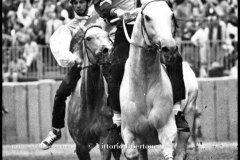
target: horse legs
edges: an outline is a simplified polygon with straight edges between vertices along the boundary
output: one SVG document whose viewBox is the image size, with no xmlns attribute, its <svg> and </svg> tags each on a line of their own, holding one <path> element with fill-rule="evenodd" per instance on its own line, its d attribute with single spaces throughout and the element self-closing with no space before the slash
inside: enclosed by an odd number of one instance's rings
<svg viewBox="0 0 240 160">
<path fill-rule="evenodd" d="M 141 142 L 136 144 L 138 144 L 139 159 L 140 160 L 148 160 L 148 151 L 146 147 L 148 146 L 144 145 L 145 144 Z M 139 139 L 136 140 L 139 141 Z"/>
<path fill-rule="evenodd" d="M 147 148 L 138 148 L 139 156 L 139 160 L 148 160 L 148 157 Z"/>
<path fill-rule="evenodd" d="M 175 160 L 183 160 L 187 158 L 187 147 L 188 141 L 190 136 L 193 131 L 192 129 L 194 124 L 194 119 L 196 108 L 196 104 L 197 92 L 193 92 L 189 97 L 188 103 L 187 104 L 185 108 L 184 107 L 184 111 L 185 119 L 186 119 L 188 123 L 190 128 L 190 132 L 178 132 L 177 145 L 175 152 Z"/>
<path fill-rule="evenodd" d="M 134 140 L 135 137 L 134 137 L 133 133 L 126 128 L 124 128 L 122 132 L 123 134 L 122 136 L 125 144 L 124 151 L 123 149 L 124 156 L 125 156 L 127 160 L 137 160 L 139 155 L 138 154 L 137 148 L 136 148 Z"/>
<path fill-rule="evenodd" d="M 160 142 L 161 142 L 163 151 L 163 156 L 164 156 L 166 160 L 173 160 L 173 156 L 174 146 L 173 142 L 175 139 L 177 135 L 177 129 L 174 116 L 173 113 L 172 113 L 169 118 L 168 123 L 167 121 L 166 125 L 161 128 L 157 129 L 158 133 L 158 137 Z"/>
<path fill-rule="evenodd" d="M 121 147 L 120 149 L 121 145 L 119 145 L 119 148 L 113 149 L 112 148 L 112 153 L 115 159 L 116 160 L 120 160 L 121 152 Z"/>
<path fill-rule="evenodd" d="M 190 132 L 187 132 L 180 131 L 178 132 L 177 145 L 175 152 L 175 160 L 185 160 L 187 157 L 187 151 L 188 141 L 190 137 L 192 130 L 192 125 L 189 125 L 190 127 Z M 193 124 L 191 122 L 191 119 L 193 122 L 194 116 L 195 115 L 188 113 L 189 114 L 185 116 L 186 119 L 189 124 Z"/>
<path fill-rule="evenodd" d="M 106 138 L 101 137 L 100 140 L 99 144 L 101 155 L 101 159 L 104 160 L 110 160 L 111 158 L 111 151 L 109 147 L 111 146 L 107 146 L 107 142 Z"/>
<path fill-rule="evenodd" d="M 178 131 L 177 146 L 175 152 L 175 160 L 182 160 L 186 159 L 187 155 L 186 153 L 187 149 L 187 143 L 190 136 L 190 132 L 184 132 L 180 131 L 179 133 Z"/>
<path fill-rule="evenodd" d="M 89 152 L 89 150 L 88 146 L 84 145 L 76 145 L 76 153 L 78 157 L 79 160 L 91 160 Z"/>
</svg>

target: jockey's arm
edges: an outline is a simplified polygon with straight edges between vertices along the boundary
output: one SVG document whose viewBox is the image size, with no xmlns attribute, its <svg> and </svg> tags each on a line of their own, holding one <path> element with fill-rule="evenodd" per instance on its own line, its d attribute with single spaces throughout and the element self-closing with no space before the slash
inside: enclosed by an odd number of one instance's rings
<svg viewBox="0 0 240 160">
<path fill-rule="evenodd" d="M 70 49 L 70 45 L 72 38 L 71 32 L 66 26 L 62 26 L 58 28 L 58 29 L 50 38 L 50 46 L 52 53 L 54 56 L 59 65 L 63 67 L 71 67 L 78 61 L 79 57 L 71 52 Z"/>
<path fill-rule="evenodd" d="M 95 4 L 95 8 L 98 8 L 100 12 L 101 13 L 99 13 L 102 18 L 109 20 L 113 18 L 119 17 L 124 15 L 123 14 L 126 12 L 121 9 L 117 8 L 116 8 L 112 6 L 112 0 L 100 0 L 99 2 Z"/>
</svg>

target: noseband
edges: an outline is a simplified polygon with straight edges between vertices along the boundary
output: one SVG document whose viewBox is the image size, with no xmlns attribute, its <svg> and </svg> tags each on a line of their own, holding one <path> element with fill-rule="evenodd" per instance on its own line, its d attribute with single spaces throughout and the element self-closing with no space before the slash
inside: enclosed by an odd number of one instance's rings
<svg viewBox="0 0 240 160">
<path fill-rule="evenodd" d="M 85 49 L 87 56 L 87 57 L 89 61 L 92 65 L 90 65 L 83 67 L 83 69 L 91 67 L 97 65 L 103 65 L 99 63 L 98 64 L 98 60 L 100 57 L 95 55 L 95 53 L 88 47 L 86 43 L 86 39 L 85 37 L 88 30 L 92 28 L 97 28 L 95 27 L 102 29 L 102 27 L 97 25 L 93 25 L 88 28 L 87 29 L 84 33 L 84 34 L 83 38 L 81 42 L 83 41 L 83 46 Z M 87 51 L 90 51 L 91 55 L 94 57 L 95 61 L 95 63 L 94 61 L 93 63 L 89 57 L 89 52 Z M 109 36 L 109 40 L 113 43 L 110 38 Z"/>
</svg>

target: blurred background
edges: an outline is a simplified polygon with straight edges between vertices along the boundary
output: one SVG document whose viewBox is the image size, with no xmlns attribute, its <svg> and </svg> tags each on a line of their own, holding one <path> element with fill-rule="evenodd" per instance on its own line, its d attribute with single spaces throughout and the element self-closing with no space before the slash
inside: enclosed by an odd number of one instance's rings
<svg viewBox="0 0 240 160">
<path fill-rule="evenodd" d="M 67 69 L 59 67 L 53 57 L 49 48 L 49 38 L 57 28 L 66 23 L 74 17 L 74 13 L 68 0 L 2 0 L 2 68 L 3 76 L 2 78 L 4 82 L 19 81 L 36 81 L 42 79 L 61 79 L 67 71 Z M 238 48 L 237 49 L 238 38 L 237 34 L 238 30 L 238 0 L 175 0 L 173 2 L 174 10 L 179 26 L 176 38 L 180 48 L 180 52 L 185 60 L 190 63 L 197 77 L 210 77 L 233 76 L 237 76 L 237 70 Z"/>
</svg>

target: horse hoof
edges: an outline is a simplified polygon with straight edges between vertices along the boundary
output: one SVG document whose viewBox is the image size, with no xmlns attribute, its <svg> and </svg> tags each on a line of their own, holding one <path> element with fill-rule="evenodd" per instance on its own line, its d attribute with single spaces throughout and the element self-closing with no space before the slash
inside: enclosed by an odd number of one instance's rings
<svg viewBox="0 0 240 160">
<path fill-rule="evenodd" d="M 182 155 L 184 154 L 179 155 L 175 156 L 174 160 L 186 160 L 187 158 L 187 154 Z"/>
<path fill-rule="evenodd" d="M 126 150 L 126 152 L 124 154 L 127 160 L 138 160 L 139 156 L 138 151 L 136 150 L 131 150 L 133 149 L 129 150 Z"/>
</svg>

